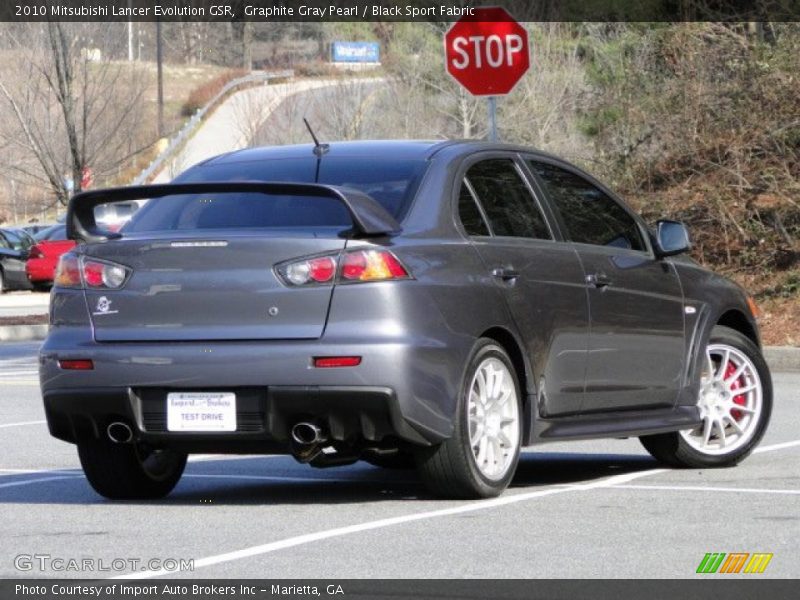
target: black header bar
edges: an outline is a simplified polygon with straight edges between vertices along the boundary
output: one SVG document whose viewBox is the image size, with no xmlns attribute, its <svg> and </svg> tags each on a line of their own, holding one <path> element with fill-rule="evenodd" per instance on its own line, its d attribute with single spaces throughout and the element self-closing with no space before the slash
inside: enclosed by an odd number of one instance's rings
<svg viewBox="0 0 800 600">
<path fill-rule="evenodd" d="M 0 5 L 0 21 L 11 22 L 78 21 L 194 21 L 217 22 L 243 21 L 264 22 L 402 21 L 437 22 L 455 21 L 482 6 L 504 6 L 518 21 L 588 21 L 607 22 L 640 21 L 658 22 L 703 21 L 739 22 L 746 21 L 800 21 L 800 0 L 242 0 L 1 0 Z"/>
</svg>

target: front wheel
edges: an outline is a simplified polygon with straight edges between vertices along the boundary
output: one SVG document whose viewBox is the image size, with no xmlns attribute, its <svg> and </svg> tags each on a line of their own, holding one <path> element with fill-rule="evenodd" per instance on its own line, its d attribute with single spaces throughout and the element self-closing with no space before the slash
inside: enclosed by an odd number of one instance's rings
<svg viewBox="0 0 800 600">
<path fill-rule="evenodd" d="M 183 473 L 188 458 L 185 454 L 166 449 L 148 449 L 136 443 L 118 444 L 105 439 L 91 438 L 78 442 L 78 454 L 85 474 L 93 489 L 102 496 L 115 500 L 156 499 L 164 497 L 172 491 Z"/>
<path fill-rule="evenodd" d="M 690 430 L 640 437 L 642 444 L 656 458 L 670 465 L 679 467 L 700 468 L 733 466 L 748 456 L 764 436 L 770 417 L 772 408 L 772 385 L 768 367 L 758 347 L 744 335 L 727 327 L 717 326 L 712 332 L 705 354 L 705 363 L 701 378 L 697 404 L 702 421 L 700 425 Z"/>
<path fill-rule="evenodd" d="M 496 496 L 506 489 L 514 474 L 519 458 L 522 433 L 519 383 L 512 362 L 504 349 L 490 339 L 480 339 L 476 345 L 469 362 L 456 409 L 453 436 L 436 447 L 419 450 L 416 457 L 418 469 L 423 480 L 431 491 L 437 495 L 452 498 L 482 498 Z"/>
</svg>

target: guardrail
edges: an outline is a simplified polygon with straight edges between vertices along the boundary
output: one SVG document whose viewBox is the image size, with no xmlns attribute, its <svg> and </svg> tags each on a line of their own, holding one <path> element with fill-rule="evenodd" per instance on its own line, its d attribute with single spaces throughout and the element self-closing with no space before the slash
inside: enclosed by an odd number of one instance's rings
<svg viewBox="0 0 800 600">
<path fill-rule="evenodd" d="M 164 164 L 172 155 L 194 131 L 209 111 L 227 94 L 237 87 L 262 82 L 267 82 L 274 79 L 284 79 L 294 77 L 294 70 L 287 70 L 265 73 L 255 73 L 239 78 L 230 81 L 204 106 L 198 110 L 170 140 L 166 148 L 132 181 L 131 185 L 141 185 L 145 183 L 156 173 L 161 169 Z"/>
</svg>

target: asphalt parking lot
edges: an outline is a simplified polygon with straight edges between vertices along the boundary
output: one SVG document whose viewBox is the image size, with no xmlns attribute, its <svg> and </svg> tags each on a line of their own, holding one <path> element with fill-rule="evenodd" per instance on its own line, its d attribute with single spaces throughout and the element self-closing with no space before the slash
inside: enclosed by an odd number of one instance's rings
<svg viewBox="0 0 800 600">
<path fill-rule="evenodd" d="M 156 561 L 194 559 L 194 572 L 170 573 L 169 577 L 352 578 L 692 578 L 706 552 L 765 552 L 775 554 L 763 574 L 729 576 L 797 578 L 800 540 L 800 373 L 773 373 L 777 398 L 770 428 L 758 451 L 737 468 L 720 470 L 668 470 L 651 460 L 635 439 L 545 445 L 526 450 L 511 489 L 498 499 L 472 502 L 441 501 L 428 496 L 412 471 L 385 471 L 363 463 L 337 469 L 317 470 L 295 463 L 291 457 L 194 457 L 177 489 L 162 502 L 112 503 L 96 495 L 82 476 L 74 446 L 52 439 L 47 432 L 36 376 L 36 342 L 0 345 L 0 577 L 159 577 Z M 34 559 L 29 570 L 19 570 L 19 556 L 46 555 L 52 559 L 91 558 L 97 562 L 90 572 L 60 571 L 49 562 L 43 571 Z"/>
</svg>

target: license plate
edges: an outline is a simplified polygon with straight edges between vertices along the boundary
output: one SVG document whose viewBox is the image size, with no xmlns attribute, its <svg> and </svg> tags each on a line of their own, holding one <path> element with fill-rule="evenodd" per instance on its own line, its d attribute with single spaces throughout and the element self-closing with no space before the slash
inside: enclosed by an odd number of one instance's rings
<svg viewBox="0 0 800 600">
<path fill-rule="evenodd" d="M 176 392 L 167 394 L 167 431 L 184 432 L 226 432 L 235 431 L 237 427 L 236 412 L 236 397 L 234 393 L 222 392 Z"/>
</svg>

